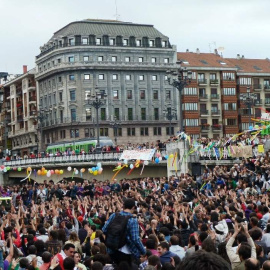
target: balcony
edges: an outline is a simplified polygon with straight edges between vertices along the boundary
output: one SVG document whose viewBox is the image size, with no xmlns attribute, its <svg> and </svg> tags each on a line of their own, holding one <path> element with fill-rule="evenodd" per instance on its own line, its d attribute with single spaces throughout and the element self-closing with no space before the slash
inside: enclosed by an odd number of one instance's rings
<svg viewBox="0 0 270 270">
<path fill-rule="evenodd" d="M 21 96 L 22 94 L 22 90 L 18 90 L 17 92 L 16 90 L 16 96 Z"/>
<path fill-rule="evenodd" d="M 22 122 L 23 120 L 23 115 L 17 115 L 17 122 Z"/>
<path fill-rule="evenodd" d="M 201 132 L 204 133 L 208 133 L 210 129 L 210 125 L 208 124 L 205 124 L 201 125 Z"/>
<path fill-rule="evenodd" d="M 207 110 L 201 110 L 200 113 L 201 116 L 208 116 L 209 115 L 209 111 Z"/>
<path fill-rule="evenodd" d="M 219 100 L 220 98 L 219 94 L 211 94 L 211 100 Z"/>
<path fill-rule="evenodd" d="M 32 102 L 36 102 L 36 96 L 29 96 L 29 103 Z"/>
<path fill-rule="evenodd" d="M 220 116 L 221 113 L 220 110 L 211 110 L 211 115 L 214 116 Z"/>
<path fill-rule="evenodd" d="M 218 124 L 214 124 L 213 126 L 212 124 L 212 131 L 215 132 L 220 132 L 222 129 L 222 125 Z"/>
<path fill-rule="evenodd" d="M 210 79 L 210 85 L 219 85 L 219 80 L 215 79 Z"/>
<path fill-rule="evenodd" d="M 207 101 L 208 99 L 208 95 L 206 94 L 202 95 L 199 95 L 200 102 L 201 101 Z"/>
<path fill-rule="evenodd" d="M 36 110 L 30 110 L 29 116 L 31 117 L 29 118 L 33 118 L 36 117 L 37 113 L 36 114 Z"/>
<path fill-rule="evenodd" d="M 265 105 L 270 105 L 270 98 L 265 98 Z"/>
<path fill-rule="evenodd" d="M 259 100 L 255 100 L 254 104 L 255 102 L 255 106 L 258 106 L 263 104 L 262 99 L 257 99 Z"/>
<path fill-rule="evenodd" d="M 17 103 L 16 107 L 19 108 L 20 108 L 24 105 L 21 103 Z"/>
<path fill-rule="evenodd" d="M 207 79 L 198 79 L 198 85 L 207 85 Z"/>
<path fill-rule="evenodd" d="M 268 92 L 269 90 L 270 92 L 270 85 L 264 85 L 264 90 Z"/>
<path fill-rule="evenodd" d="M 254 91 L 261 91 L 262 89 L 262 85 L 260 84 L 254 84 L 253 87 Z"/>
</svg>

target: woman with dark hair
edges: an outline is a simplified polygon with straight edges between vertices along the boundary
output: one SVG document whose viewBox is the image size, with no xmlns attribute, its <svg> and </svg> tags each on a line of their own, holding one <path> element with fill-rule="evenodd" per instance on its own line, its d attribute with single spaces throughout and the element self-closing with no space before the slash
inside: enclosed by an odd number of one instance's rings
<svg viewBox="0 0 270 270">
<path fill-rule="evenodd" d="M 82 249 L 80 244 L 80 240 L 76 232 L 71 232 L 69 238 L 69 240 L 65 242 L 65 244 L 70 243 L 71 243 L 75 246 L 75 250 L 81 254 L 82 254 Z"/>
</svg>

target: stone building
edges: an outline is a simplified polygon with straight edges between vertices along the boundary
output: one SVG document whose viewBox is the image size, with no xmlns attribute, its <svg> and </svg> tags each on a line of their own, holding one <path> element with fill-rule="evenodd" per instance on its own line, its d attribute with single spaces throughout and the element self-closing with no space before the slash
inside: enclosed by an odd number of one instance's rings
<svg viewBox="0 0 270 270">
<path fill-rule="evenodd" d="M 153 142 L 158 139 L 167 139 L 170 133 L 168 121 L 163 111 L 168 107 L 178 108 L 178 93 L 167 83 L 166 70 L 175 68 L 177 59 L 176 47 L 170 44 L 168 37 L 159 32 L 153 25 L 136 24 L 118 21 L 84 20 L 70 23 L 57 31 L 45 45 L 40 47 L 41 51 L 36 58 L 37 71 L 35 76 L 38 86 L 39 98 L 38 96 L 39 109 L 47 112 L 47 116 L 42 120 L 44 146 L 51 143 L 62 141 L 69 141 L 96 136 L 96 111 L 88 105 L 88 99 L 97 88 L 107 96 L 107 104 L 100 108 L 100 135 L 114 138 L 113 130 L 110 124 L 114 119 L 121 121 L 121 125 L 118 129 L 118 140 L 119 144 L 130 142 L 132 143 Z M 173 119 L 172 124 L 173 133 L 177 131 L 177 119 Z"/>
</svg>

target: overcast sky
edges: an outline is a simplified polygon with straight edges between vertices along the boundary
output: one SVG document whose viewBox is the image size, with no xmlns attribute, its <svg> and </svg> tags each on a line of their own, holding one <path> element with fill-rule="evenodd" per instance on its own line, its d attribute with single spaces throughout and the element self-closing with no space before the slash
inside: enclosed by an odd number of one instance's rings
<svg viewBox="0 0 270 270">
<path fill-rule="evenodd" d="M 184 51 L 188 48 L 191 52 L 199 48 L 201 52 L 209 52 L 215 48 L 224 47 L 223 57 L 235 57 L 239 53 L 247 58 L 270 58 L 269 46 L 270 42 L 269 28 L 270 24 L 270 18 L 269 14 L 270 6 L 270 0 L 185 0 L 116 0 L 119 17 L 119 20 L 137 23 L 152 24 L 161 32 L 169 37 L 172 44 L 177 45 L 178 51 Z M 27 64 L 29 69 L 35 66 L 35 56 L 39 54 L 39 47 L 48 41 L 55 32 L 70 22 L 89 18 L 100 19 L 116 19 L 115 0 L 0 0 L 1 19 L 0 36 L 0 71 L 6 71 L 10 73 L 22 73 L 22 65 Z"/>
</svg>

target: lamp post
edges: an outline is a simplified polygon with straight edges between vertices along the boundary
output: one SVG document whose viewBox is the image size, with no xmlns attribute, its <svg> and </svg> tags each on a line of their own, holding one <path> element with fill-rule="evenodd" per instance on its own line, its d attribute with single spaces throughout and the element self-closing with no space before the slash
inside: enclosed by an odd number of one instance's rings
<svg viewBox="0 0 270 270">
<path fill-rule="evenodd" d="M 110 124 L 112 127 L 114 131 L 115 143 L 117 146 L 117 143 L 118 129 L 121 125 L 121 121 L 116 118 L 118 117 L 114 117 L 114 121 L 110 122 Z"/>
<path fill-rule="evenodd" d="M 187 69 L 181 67 L 176 70 L 169 70 L 166 72 L 168 77 L 168 83 L 177 89 L 179 93 L 179 110 L 180 114 L 179 121 L 180 132 L 183 131 L 183 117 L 182 98 L 182 92 L 185 87 L 190 84 L 192 76 L 192 71 L 187 71 Z M 181 64 L 181 62 L 177 62 L 177 64 Z"/>
<path fill-rule="evenodd" d="M 92 94 L 88 100 L 88 105 L 89 105 L 96 109 L 96 119 L 97 137 L 97 143 L 96 148 L 100 148 L 100 141 L 99 124 L 99 108 L 105 105 L 106 103 L 106 99 L 107 95 L 103 93 L 96 87 L 95 89 L 95 93 Z"/>
<path fill-rule="evenodd" d="M 45 109 L 43 109 L 40 105 L 40 108 L 38 112 L 37 111 L 36 119 L 39 123 L 40 124 L 39 126 L 40 128 L 39 127 L 40 133 L 40 152 L 43 151 L 43 121 L 48 118 L 48 116 L 49 110 Z M 39 141 L 38 139 L 37 150 L 37 156 L 39 152 Z"/>
<path fill-rule="evenodd" d="M 241 93 L 240 96 L 240 101 L 241 101 L 248 107 L 249 115 L 249 126 L 251 126 L 251 110 L 253 106 L 256 99 L 257 99 L 257 95 L 254 93 L 250 93 L 250 87 L 247 87 L 247 93 Z"/>
<path fill-rule="evenodd" d="M 167 120 L 169 120 L 169 136 L 173 135 L 172 134 L 171 129 L 172 131 L 172 121 L 173 119 L 177 119 L 177 111 L 176 109 L 171 107 L 171 104 L 168 104 L 168 107 L 163 110 L 163 113 Z"/>
</svg>

